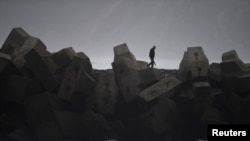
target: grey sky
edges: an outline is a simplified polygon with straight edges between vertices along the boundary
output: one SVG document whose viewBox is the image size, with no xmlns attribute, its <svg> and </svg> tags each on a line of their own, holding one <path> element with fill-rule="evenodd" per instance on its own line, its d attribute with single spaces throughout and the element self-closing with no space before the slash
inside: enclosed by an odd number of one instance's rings
<svg viewBox="0 0 250 141">
<path fill-rule="evenodd" d="M 89 57 L 94 68 L 104 69 L 111 68 L 111 63 L 113 60 L 113 47 L 119 44 L 126 43 L 138 60 L 149 61 L 148 52 L 153 45 L 157 46 L 155 60 L 158 68 L 177 68 L 187 47 L 192 46 L 202 46 L 210 62 L 220 62 L 222 53 L 230 50 L 235 49 L 242 60 L 247 63 L 250 62 L 250 1 L 248 0 L 0 0 L 0 44 L 2 45 L 9 33 L 13 27 L 21 27 L 30 34 L 41 39 L 47 46 L 48 50 L 54 52 L 66 47 L 72 47 L 77 51 L 85 52 Z"/>
</svg>

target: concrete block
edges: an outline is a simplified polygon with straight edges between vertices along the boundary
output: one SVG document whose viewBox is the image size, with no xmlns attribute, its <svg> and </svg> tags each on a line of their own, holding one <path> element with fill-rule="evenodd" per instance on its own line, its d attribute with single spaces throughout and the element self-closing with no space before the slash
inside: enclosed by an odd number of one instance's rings
<svg viewBox="0 0 250 141">
<path fill-rule="evenodd" d="M 57 65 L 55 63 L 52 59 L 51 56 L 45 55 L 47 56 L 41 56 L 43 60 L 46 64 L 46 65 L 51 73 L 54 74 L 55 74 L 58 69 Z"/>
<path fill-rule="evenodd" d="M 22 126 L 17 129 L 8 134 L 9 139 L 12 141 L 38 141 L 38 140 L 32 129 L 26 126 Z"/>
<path fill-rule="evenodd" d="M 12 105 L 7 105 L 10 107 L 7 108 L 6 106 L 6 112 L 2 113 L 1 112 L 0 119 L 0 131 L 1 133 L 5 133 L 6 135 L 17 128 L 25 124 L 25 118 L 21 110 L 19 109 L 14 109 L 16 108 L 10 109 L 13 108 L 9 106 L 14 106 Z"/>
<path fill-rule="evenodd" d="M 27 94 L 27 90 L 29 85 L 31 81 L 29 78 L 17 75 L 12 75 L 10 76 L 9 77 L 7 83 L 6 91 L 4 97 L 5 100 L 20 103 L 18 104 L 23 104 L 25 97 L 26 99 Z"/>
<path fill-rule="evenodd" d="M 212 63 L 211 65 L 210 63 L 209 70 L 209 80 L 213 82 L 213 83 L 217 83 L 221 82 L 221 78 L 220 65 L 219 63 Z"/>
<path fill-rule="evenodd" d="M 136 61 L 137 67 L 139 70 L 146 69 L 148 68 L 147 64 L 148 66 L 148 62 L 138 60 Z"/>
<path fill-rule="evenodd" d="M 53 94 L 48 93 L 44 93 L 42 94 L 38 94 L 34 96 L 32 96 L 25 101 L 25 107 L 27 118 L 28 123 L 32 126 L 36 135 L 40 141 L 49 140 L 58 140 L 67 138 L 68 139 L 81 139 L 85 136 L 83 126 L 81 120 L 80 114 L 72 112 L 66 111 L 63 110 L 67 107 L 64 106 L 66 106 L 64 101 L 63 101 Z"/>
<path fill-rule="evenodd" d="M 44 119 L 37 124 L 37 126 L 33 127 L 36 135 L 39 140 L 40 141 L 51 140 L 59 141 L 65 139 L 84 139 L 85 132 L 84 131 L 81 122 L 80 114 L 76 113 L 57 110 L 53 110 L 53 111 L 50 116 L 53 118 L 49 119 Z"/>
<path fill-rule="evenodd" d="M 59 89 L 57 95 L 61 98 L 71 102 L 72 104 L 76 104 L 79 108 L 83 106 L 84 108 L 86 106 L 90 108 L 89 106 L 95 106 L 94 98 L 94 94 L 96 82 L 89 74 L 85 72 L 86 66 L 85 62 L 80 58 L 76 56 L 72 59 L 72 60 L 67 69 L 65 73 Z"/>
<path fill-rule="evenodd" d="M 9 55 L 5 53 L 1 52 L 0 53 L 0 58 L 7 59 L 5 60 L 10 60 L 11 62 L 12 58 L 10 55 Z"/>
<path fill-rule="evenodd" d="M 222 54 L 222 61 L 234 60 L 238 60 L 239 58 L 236 51 L 235 50 L 231 50 L 231 51 L 226 52 Z"/>
<path fill-rule="evenodd" d="M 14 64 L 12 62 L 9 55 L 5 54 L 6 53 L 1 53 L 0 56 L 0 75 L 3 74 L 8 73 L 21 74 Z"/>
<path fill-rule="evenodd" d="M 118 61 L 112 63 L 115 75 L 115 79 L 117 83 L 119 89 L 121 93 L 122 97 L 126 103 L 129 103 L 133 101 L 137 98 L 138 98 L 138 95 L 141 90 L 138 86 L 139 86 L 140 82 L 140 80 L 137 69 L 134 68 L 134 65 L 130 59 L 123 58 Z"/>
<path fill-rule="evenodd" d="M 162 71 L 152 68 L 154 69 L 150 68 L 146 68 L 146 69 L 139 70 L 139 72 L 138 72 L 141 80 L 141 84 L 142 86 L 140 87 L 145 88 L 146 88 L 159 81 L 162 79 L 163 79 L 161 72 Z"/>
<path fill-rule="evenodd" d="M 237 79 L 237 75 L 239 74 L 235 73 L 229 73 L 231 74 L 222 75 L 222 87 L 223 91 L 227 92 L 226 93 L 230 92 L 234 92 L 237 91 L 237 83 L 236 85 Z"/>
<path fill-rule="evenodd" d="M 97 84 L 95 88 L 95 97 L 97 100 L 97 104 L 98 112 L 104 114 L 114 114 L 115 110 L 115 105 L 117 101 L 117 98 L 119 93 L 117 85 L 115 81 L 114 74 L 113 72 L 108 72 L 100 74 Z"/>
<path fill-rule="evenodd" d="M 125 43 L 123 44 L 118 45 L 113 48 L 114 50 L 114 62 L 116 62 L 123 58 L 129 59 L 131 61 L 131 65 L 134 65 L 132 66 L 137 67 L 137 64 L 136 59 L 133 53 L 132 54 L 128 48 L 127 44 Z"/>
<path fill-rule="evenodd" d="M 233 124 L 250 124 L 250 107 L 249 109 L 250 97 L 248 96 L 244 97 L 240 97 L 238 94 L 234 93 L 233 93 L 228 97 L 227 98 L 227 104 L 229 112 L 231 113 L 226 116 L 230 116 L 230 123 Z"/>
<path fill-rule="evenodd" d="M 196 101 L 199 103 L 204 103 L 211 99 L 211 88 L 209 83 L 207 82 L 195 82 L 197 83 L 193 83 L 193 90 L 195 102 Z"/>
<path fill-rule="evenodd" d="M 2 56 L 0 56 L 0 79 L 1 77 L 0 82 L 0 88 L 2 91 L 6 91 L 5 90 L 7 86 L 8 77 L 12 74 L 22 75 L 21 74 L 20 72 L 12 62 L 12 61 L 8 59 L 8 56 L 7 58 Z"/>
<path fill-rule="evenodd" d="M 149 109 L 144 113 L 141 115 L 142 119 L 141 120 L 146 129 L 150 131 L 152 135 L 159 135 L 164 133 L 165 134 L 171 134 L 172 131 L 173 133 L 178 117 L 179 117 L 179 113 L 176 107 L 176 105 L 174 101 L 167 97 L 162 97 L 164 98 L 159 99 L 159 103 L 158 101 L 154 106 Z"/>
<path fill-rule="evenodd" d="M 86 54 L 82 52 L 78 52 L 76 55 L 81 58 L 82 58 L 85 63 L 86 72 L 89 74 L 93 73 L 92 72 L 92 66 L 91 62 L 89 58 Z"/>
<path fill-rule="evenodd" d="M 224 74 L 233 73 L 237 73 L 242 72 L 247 70 L 247 68 L 245 64 L 239 59 L 235 60 L 229 60 L 221 62 L 220 65 L 221 73 Z"/>
<path fill-rule="evenodd" d="M 134 56 L 129 50 L 126 44 L 122 44 L 115 47 L 114 48 L 114 55 L 115 53 L 114 61 L 112 64 L 113 69 L 115 74 L 115 78 L 123 99 L 126 103 L 129 103 L 133 101 L 137 98 L 138 98 L 138 95 L 141 90 L 140 85 L 142 85 L 140 81 L 140 77 L 138 73 L 138 70 L 140 70 L 142 66 L 138 63 L 137 65 L 137 62 Z"/>
<path fill-rule="evenodd" d="M 35 75 L 47 90 L 51 91 L 55 89 L 58 85 L 58 83 L 54 76 L 53 72 L 51 72 L 51 70 L 47 64 L 44 60 L 35 49 L 31 49 L 25 56 L 25 58 L 31 69 Z"/>
<path fill-rule="evenodd" d="M 111 133 L 111 129 L 106 119 L 101 115 L 90 110 L 85 112 L 81 115 L 81 121 L 86 132 L 86 134 L 88 138 L 88 140 L 103 140 L 107 138 L 105 137 L 109 137 Z"/>
<path fill-rule="evenodd" d="M 51 57 L 59 69 L 60 68 L 65 67 L 66 65 L 70 63 L 72 59 L 76 54 L 72 47 L 67 47 L 69 48 L 65 48 L 57 52 L 52 54 Z"/>
<path fill-rule="evenodd" d="M 220 111 L 216 108 L 209 106 L 211 107 L 206 107 L 201 117 L 201 121 L 207 125 L 214 124 L 221 124 L 223 125 L 228 124 L 224 121 L 223 121 L 222 117 L 219 115 L 221 115 Z"/>
<path fill-rule="evenodd" d="M 125 43 L 118 45 L 114 47 L 114 54 L 115 56 L 114 61 L 117 61 L 121 58 L 127 58 L 131 59 L 132 62 L 135 62 L 136 61 L 135 57 L 130 51 L 126 43 Z"/>
<path fill-rule="evenodd" d="M 250 63 L 245 63 L 246 66 L 249 70 L 250 68 Z"/>
<path fill-rule="evenodd" d="M 140 97 L 146 101 L 151 101 L 161 96 L 161 95 L 165 95 L 165 94 L 169 96 L 173 95 L 174 93 L 174 89 L 178 89 L 178 86 L 182 83 L 179 80 L 172 76 L 168 76 L 170 77 L 167 77 L 163 79 L 151 86 L 147 88 L 140 93 L 139 94 Z"/>
<path fill-rule="evenodd" d="M 190 70 L 192 79 L 192 83 L 193 82 L 208 81 L 208 73 L 209 71 L 208 66 L 206 62 L 195 62 L 191 65 Z"/>
<path fill-rule="evenodd" d="M 59 98 L 54 94 L 46 92 L 47 93 L 42 93 L 31 96 L 27 98 L 26 99 L 24 103 L 25 109 L 26 118 L 29 125 L 33 126 L 31 127 L 36 127 L 43 123 L 43 122 L 54 121 L 55 121 L 54 110 L 64 110 L 65 108 L 65 102 Z"/>
<path fill-rule="evenodd" d="M 236 85 L 238 86 L 237 91 L 240 93 L 248 93 L 249 95 L 250 89 L 250 84 L 249 86 L 250 82 L 250 74 L 245 74 L 237 76 L 237 77 Z"/>
<path fill-rule="evenodd" d="M 55 122 L 57 123 L 63 138 L 69 138 L 80 139 L 84 138 L 84 128 L 81 121 L 81 117 L 80 114 L 72 112 L 62 111 L 54 110 L 54 113 L 56 120 Z"/>
<path fill-rule="evenodd" d="M 21 28 L 19 27 L 15 27 L 17 28 L 13 28 L 5 41 L 1 49 L 1 51 L 12 56 L 15 54 L 15 50 L 19 50 L 25 41 L 30 35 Z"/>
<path fill-rule="evenodd" d="M 20 48 L 19 50 L 16 50 L 14 55 L 13 56 L 13 61 L 16 66 L 20 69 L 22 69 L 26 62 L 25 57 L 24 57 L 31 49 L 35 49 L 38 53 L 41 56 L 45 55 L 49 55 L 50 53 L 45 49 L 47 48 L 41 40 L 37 38 L 33 37 L 28 37 Z"/>
<path fill-rule="evenodd" d="M 188 47 L 184 54 L 183 58 L 179 66 L 179 74 L 182 82 L 183 81 L 191 81 L 196 80 L 201 81 L 198 79 L 202 79 L 203 80 L 207 75 L 207 74 L 209 66 L 209 62 L 202 48 L 203 47 Z M 193 80 L 188 80 L 188 79 L 192 79 Z M 192 76 L 189 76 L 190 75 Z"/>
<path fill-rule="evenodd" d="M 50 53 L 46 50 L 46 46 L 42 43 L 40 39 L 36 38 L 31 36 L 27 33 L 21 28 L 13 28 L 2 47 L 1 51 L 5 53 L 10 55 L 13 59 L 13 63 L 20 69 L 22 68 L 25 62 L 25 57 L 24 59 L 25 54 L 31 50 L 32 48 L 36 48 L 40 54 L 46 54 Z"/>
</svg>

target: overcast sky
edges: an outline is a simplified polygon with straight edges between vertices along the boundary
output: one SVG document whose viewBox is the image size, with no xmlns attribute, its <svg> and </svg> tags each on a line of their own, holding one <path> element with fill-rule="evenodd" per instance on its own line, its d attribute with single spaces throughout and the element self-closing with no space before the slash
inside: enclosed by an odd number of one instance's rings
<svg viewBox="0 0 250 141">
<path fill-rule="evenodd" d="M 31 35 L 40 38 L 46 45 L 48 50 L 52 52 L 58 51 L 66 47 L 73 47 L 76 52 L 80 51 L 86 53 L 89 57 L 94 68 L 103 69 L 111 68 L 111 64 L 114 56 L 113 47 L 126 42 L 130 50 L 135 56 L 137 60 L 149 61 L 148 53 L 150 48 L 156 44 L 156 55 L 155 60 L 158 68 L 162 68 L 169 69 L 178 68 L 184 52 L 189 46 L 202 46 L 210 62 L 221 62 L 221 53 L 234 49 L 236 50 L 240 58 L 246 63 L 250 63 L 250 0 L 0 0 L 0 44 L 2 45 L 9 33 L 13 27 L 21 27 Z"/>
</svg>

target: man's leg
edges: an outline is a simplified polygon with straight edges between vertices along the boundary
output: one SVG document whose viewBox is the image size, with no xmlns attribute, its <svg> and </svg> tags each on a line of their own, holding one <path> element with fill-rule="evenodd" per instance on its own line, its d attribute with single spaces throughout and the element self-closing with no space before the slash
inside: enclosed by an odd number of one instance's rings
<svg viewBox="0 0 250 141">
<path fill-rule="evenodd" d="M 154 65 L 154 59 L 153 58 L 150 58 L 151 60 L 150 64 L 151 66 L 152 69 Z"/>
</svg>

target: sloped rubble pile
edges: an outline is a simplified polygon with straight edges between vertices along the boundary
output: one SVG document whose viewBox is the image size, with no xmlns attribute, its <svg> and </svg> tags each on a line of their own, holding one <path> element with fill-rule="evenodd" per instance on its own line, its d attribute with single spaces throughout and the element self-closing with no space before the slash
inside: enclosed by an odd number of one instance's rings
<svg viewBox="0 0 250 141">
<path fill-rule="evenodd" d="M 137 60 L 125 43 L 114 47 L 114 60 L 112 64 L 113 70 L 93 70 L 89 57 L 82 52 L 75 52 L 72 47 L 65 48 L 57 52 L 49 52 L 45 44 L 39 39 L 28 34 L 21 28 L 13 28 L 0 50 L 0 87 L 1 91 L 0 104 L 0 140 L 17 141 L 112 141 L 144 140 L 171 141 L 191 141 L 207 138 L 207 124 L 250 124 L 250 76 L 249 65 L 244 63 L 237 55 L 235 50 L 224 53 L 220 63 L 210 63 L 201 47 L 187 47 L 177 73 L 163 74 L 162 70 L 147 67 L 147 62 Z"/>
</svg>

